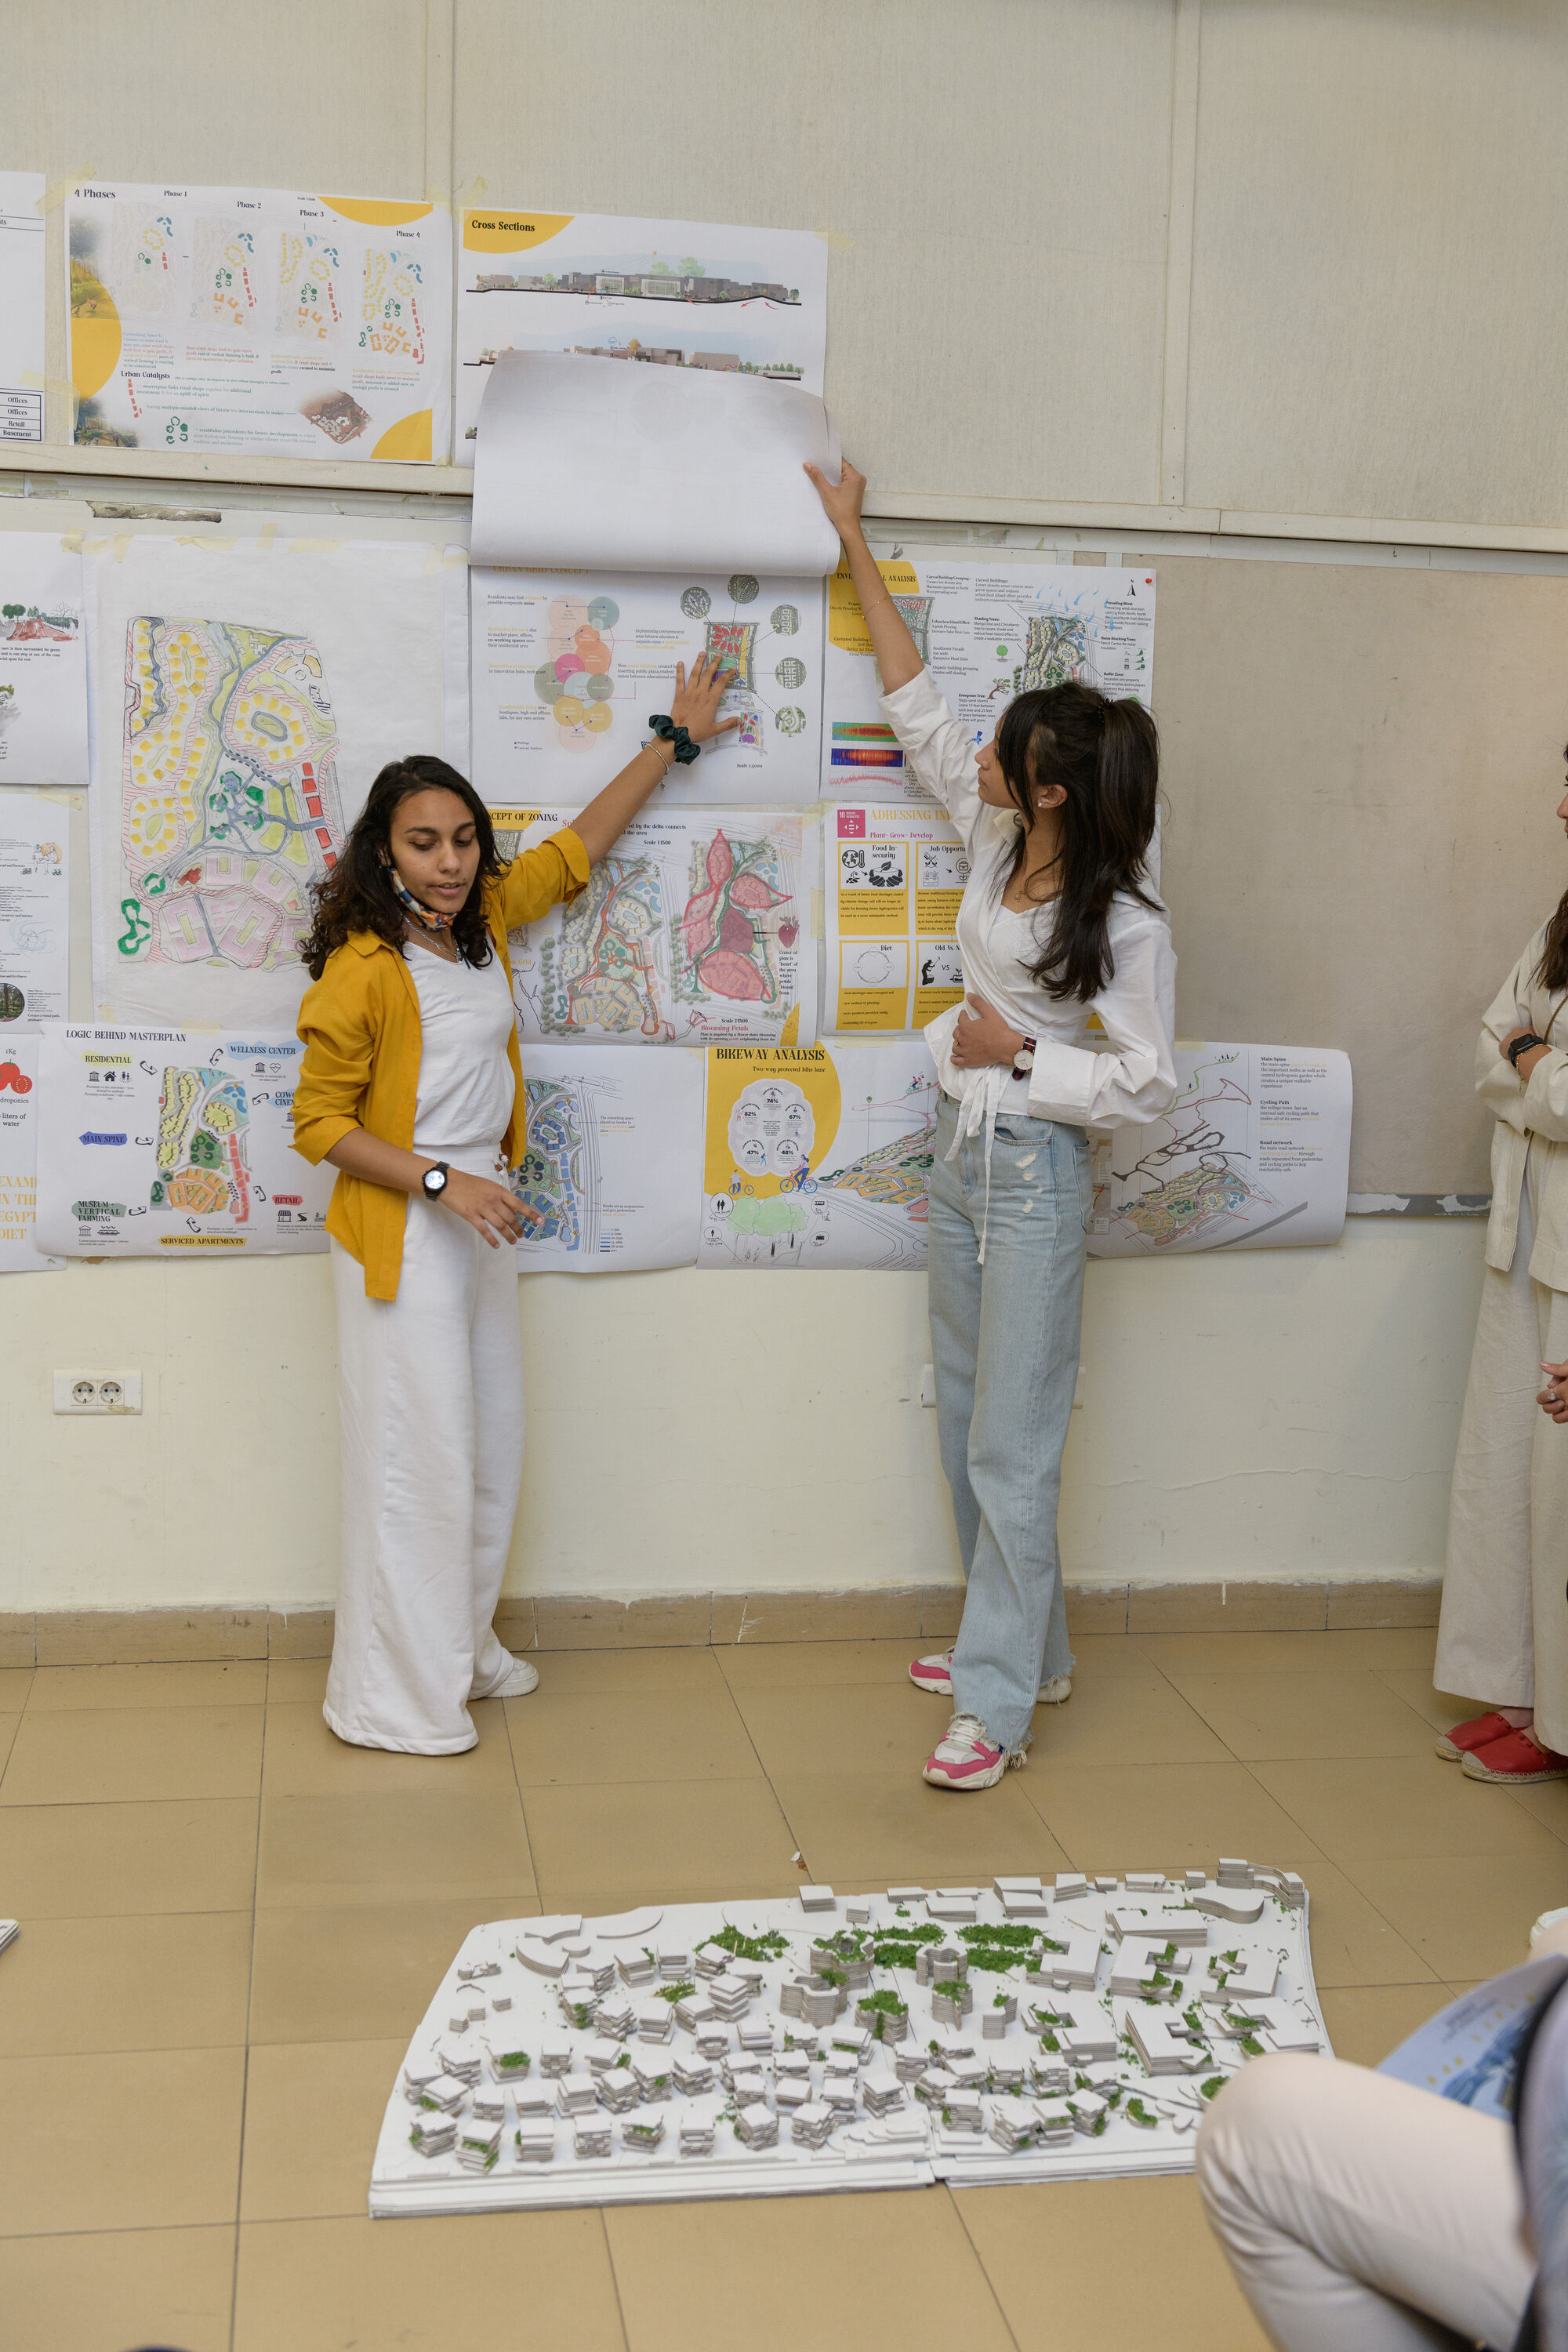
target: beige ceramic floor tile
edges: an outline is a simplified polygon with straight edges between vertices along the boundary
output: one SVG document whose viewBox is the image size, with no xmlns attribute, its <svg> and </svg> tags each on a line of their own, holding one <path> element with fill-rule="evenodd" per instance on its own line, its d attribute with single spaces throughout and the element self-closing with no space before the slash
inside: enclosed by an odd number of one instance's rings
<svg viewBox="0 0 1568 2352">
<path fill-rule="evenodd" d="M 831 2343 L 865 2347 L 867 2352 L 1004 2352 L 1011 2341 L 982 2266 L 945 2193 L 939 2189 L 605 2209 L 605 2220 L 630 2352 L 797 2352 Z"/>
<path fill-rule="evenodd" d="M 1391 1628 L 1337 1632 L 1302 1631 L 1142 1634 L 1132 1637 L 1146 1654 L 1164 1670 L 1197 1673 L 1335 1671 L 1352 1668 L 1430 1666 L 1436 1645 L 1435 1628 Z"/>
<path fill-rule="evenodd" d="M 1259 1784 L 1272 1794 L 1322 1851 L 1365 1883 L 1355 1863 L 1394 1857 L 1407 1859 L 1485 1853 L 1544 1855 L 1553 1845 L 1552 1836 L 1508 1793 L 1465 1779 L 1458 1765 L 1428 1755 L 1376 1761 L 1341 1759 L 1258 1763 L 1253 1769 Z"/>
<path fill-rule="evenodd" d="M 1056 1763 L 1048 1757 L 1019 1776 L 1025 1794 L 1068 1853 L 1070 1866 L 1088 1871 L 1215 1867 L 1222 1853 L 1277 1866 L 1295 1867 L 1289 1853 L 1304 1843 L 1300 1830 L 1241 1763 L 1106 1764 L 1091 1770 Z"/>
<path fill-rule="evenodd" d="M 1351 1874 L 1402 1937 L 1447 1983 L 1486 1979 L 1526 1959 L 1530 1927 L 1542 1911 L 1568 1902 L 1568 1857 L 1554 1840 L 1549 1853 L 1497 1853 L 1391 1860 L 1374 1859 L 1351 1865 Z"/>
<path fill-rule="evenodd" d="M 42 1667 L 37 1670 L 27 1706 L 34 1713 L 85 1710 L 104 1707 L 212 1707 L 262 1704 L 267 1695 L 267 1666 L 262 1661 Z"/>
<path fill-rule="evenodd" d="M 625 2352 L 615 2285 L 599 2212 L 591 2210 L 535 2214 L 493 2214 L 373 2222 L 364 2218 L 246 2223 L 240 2230 L 234 2352 L 478 2352 L 486 2346 L 515 2346 L 534 2352 Z"/>
<path fill-rule="evenodd" d="M 1568 1781 L 1560 1780 L 1522 1788 L 1513 1792 L 1513 1801 L 1535 1821 L 1561 1839 L 1568 1842 Z"/>
<path fill-rule="evenodd" d="M 250 1961 L 251 1917 L 247 1912 L 28 1920 L 5 1966 L 5 2000 L 0 2004 L 0 2056 L 209 2047 L 244 2043 Z"/>
<path fill-rule="evenodd" d="M 0 2304 L 6 2352 L 123 2352 L 126 2345 L 178 2345 L 184 2352 L 228 2352 L 237 2231 L 228 2226 L 66 2234 L 0 2241 Z"/>
<path fill-rule="evenodd" d="M 411 2035 L 468 1932 L 481 1922 L 537 1915 L 540 1906 L 531 1893 L 500 1894 L 437 1902 L 378 1906 L 268 1909 L 257 1913 L 251 1987 L 250 2041 L 256 2043 L 353 2041 Z"/>
<path fill-rule="evenodd" d="M 930 1787 L 914 1769 L 901 1772 L 841 1780 L 803 1774 L 775 1775 L 775 1787 L 813 1878 L 837 1886 L 871 1888 L 900 1881 L 926 1885 L 981 1884 L 996 1871 L 1054 1873 L 1070 1866 L 1069 1859 L 1030 1806 L 1021 1786 L 1030 1772 L 1009 1773 L 997 1787 L 982 1794 L 965 1795 Z"/>
<path fill-rule="evenodd" d="M 1373 2067 L 1453 1998 L 1450 1987 L 1435 1979 L 1421 1984 L 1336 1988 L 1321 1991 L 1321 2004 L 1335 2057 Z"/>
<path fill-rule="evenodd" d="M 720 1646 L 711 1653 L 731 1687 L 739 1694 L 758 1690 L 842 1684 L 908 1684 L 909 1666 L 923 1647 L 919 1639 L 741 1643 Z M 933 1653 L 945 1645 L 934 1640 L 923 1646 Z"/>
<path fill-rule="evenodd" d="M 818 1687 L 795 1685 L 738 1689 L 735 1702 L 763 1767 L 772 1777 L 820 1776 L 828 1771 L 843 1774 L 847 1786 L 863 1774 L 918 1775 L 931 1747 L 947 1727 L 952 1705 L 921 1692 L 905 1679 L 902 1683 L 875 1682 L 858 1685 L 832 1682 Z"/>
<path fill-rule="evenodd" d="M 1246 1760 L 1321 1758 L 1386 1758 L 1430 1753 L 1434 1737 L 1429 1724 L 1384 1681 L 1366 1669 L 1349 1668 L 1338 1673 L 1270 1671 L 1205 1674 L 1169 1668 L 1171 1682 L 1236 1756 Z"/>
<path fill-rule="evenodd" d="M 1076 1682 L 1070 1700 L 1059 1706 L 1037 1706 L 1034 1718 L 1035 1744 L 1030 1769 L 1045 1764 L 1097 1769 L 1108 1761 L 1128 1765 L 1228 1761 L 1227 1747 L 1165 1678 L 1145 1685 L 1133 1675 L 1099 1676 L 1092 1671 Z"/>
<path fill-rule="evenodd" d="M 417 1789 L 438 1790 L 448 1795 L 515 1787 L 503 1710 L 498 1704 L 479 1706 L 473 1714 L 479 1744 L 473 1749 L 447 1756 L 414 1755 L 353 1746 L 338 1739 L 326 1725 L 319 1706 L 306 1702 L 273 1702 L 266 1709 L 267 1734 L 265 1781 L 268 1795 L 335 1795 L 365 1792 L 395 1794 Z"/>
<path fill-rule="evenodd" d="M 563 1692 L 544 1685 L 535 1693 L 505 1703 L 518 1783 L 523 1789 L 605 1782 L 734 1780 L 762 1776 L 763 1769 L 732 1696 L 717 1676 L 713 1685 L 680 1689 L 637 1689 Z"/>
<path fill-rule="evenodd" d="M 108 2064 L 100 2054 L 0 2059 L 0 2113 L 26 2125 L 0 2135 L 0 2236 L 31 2236 L 47 2232 L 135 2230 L 231 2222 L 236 2212 L 245 2052 L 236 2049 L 126 2052 Z"/>
<path fill-rule="evenodd" d="M 0 1787 L 0 1806 L 253 1797 L 259 1789 L 263 1710 L 247 1705 L 219 1708 L 151 1706 L 26 1714 Z"/>
<path fill-rule="evenodd" d="M 448 1795 L 426 1788 L 398 1793 L 263 1797 L 256 1898 L 258 1907 L 311 1907 L 421 1902 L 531 1889 L 532 1871 L 520 1797 L 513 1789 Z"/>
<path fill-rule="evenodd" d="M 36 1670 L 31 1667 L 0 1668 L 0 1712 L 9 1715 L 19 1715 L 25 1706 Z"/>
<path fill-rule="evenodd" d="M 742 1780 L 602 1784 L 571 1788 L 527 1788 L 524 1807 L 541 1900 L 547 1910 L 575 1906 L 602 1912 L 622 1900 L 626 1888 L 642 1884 L 665 1889 L 730 1883 L 737 1895 L 790 1880 L 795 1840 L 767 1782 L 761 1778 Z"/>
<path fill-rule="evenodd" d="M 1146 1643 L 1138 1636 L 1108 1633 L 1079 1635 L 1073 1638 L 1075 1688 L 1085 1679 L 1110 1675 L 1148 1681 L 1161 1671 L 1149 1654 Z"/>
<path fill-rule="evenodd" d="M 0 1783 L 3 1783 L 9 1759 L 22 1719 L 20 1713 L 0 1714 Z"/>
<path fill-rule="evenodd" d="M 0 1890 L 23 1919 L 114 1914 L 230 1911 L 248 1906 L 253 1897 L 258 1802 L 252 1798 L 20 1806 L 0 1810 Z"/>
<path fill-rule="evenodd" d="M 1320 1991 L 1331 1988 L 1415 1984 L 1434 1981 L 1437 1975 L 1389 1924 L 1367 1895 L 1341 1871 L 1314 1852 L 1305 1841 L 1299 1841 L 1282 1865 L 1299 1871 L 1306 1882 L 1310 1896 L 1309 1928 L 1313 1971 Z"/>
<path fill-rule="evenodd" d="M 1436 1689 L 1430 1668 L 1393 1666 L 1373 1668 L 1377 1677 L 1422 1716 L 1433 1731 L 1450 1729 L 1455 1723 L 1488 1711 L 1483 1700 Z"/>
<path fill-rule="evenodd" d="M 276 1658 L 268 1663 L 267 1693 L 268 1704 L 312 1704 L 319 1709 L 325 1696 L 330 1663 L 327 1658 L 293 1660 Z"/>
<path fill-rule="evenodd" d="M 723 1685 L 718 1654 L 707 1648 L 669 1648 L 530 1652 L 530 1661 L 539 1669 L 541 1695 L 581 1695 L 605 1693 L 705 1692 Z"/>
<path fill-rule="evenodd" d="M 1064 2347 L 1094 2346 L 1119 2352 L 1158 2347 L 1160 2352 L 1267 2352 L 1266 2339 L 1232 2281 L 1224 2257 L 1204 2221 L 1194 2179 L 1190 2177 L 1047 2183 L 958 2191 L 952 2200 L 998 2297 L 1020 2352 L 1064 2352 Z"/>
<path fill-rule="evenodd" d="M 372 2162 L 381 2126 L 408 2043 L 401 2038 L 368 2042 L 286 2044 L 253 2047 L 248 2061 L 240 2195 L 240 2218 L 250 2221 L 365 2215 Z M 300 2132 L 300 2118 L 308 2114 L 330 2119 L 330 2128 Z"/>
</svg>

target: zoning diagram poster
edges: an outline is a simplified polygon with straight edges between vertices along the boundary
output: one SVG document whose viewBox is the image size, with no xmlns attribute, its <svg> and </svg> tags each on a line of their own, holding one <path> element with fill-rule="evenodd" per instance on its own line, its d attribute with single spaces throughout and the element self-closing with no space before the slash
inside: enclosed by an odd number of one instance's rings
<svg viewBox="0 0 1568 2352">
<path fill-rule="evenodd" d="M 917 1271 L 926 1265 L 930 1181 L 939 1087 L 930 1053 L 919 1037 L 889 1045 L 825 1045 L 795 1052 L 716 1047 L 708 1054 L 704 1192 L 698 1264 L 713 1270 L 816 1267 Z"/>
<path fill-rule="evenodd" d="M 816 835 L 795 811 L 670 809 L 636 817 L 576 898 L 510 937 L 514 993 L 522 1038 L 541 1042 L 574 1039 L 622 1045 L 702 1045 L 723 1039 L 794 1045 L 816 1034 L 816 954 L 810 921 Z M 503 857 L 573 821 L 574 809 L 496 809 L 491 812 Z"/>
<path fill-rule="evenodd" d="M 248 1039 L 187 1036 L 177 1031 L 72 1027 L 46 1032 L 39 1059 L 37 1244 L 62 1255 L 155 1256 L 189 1250 L 276 1255 L 326 1249 L 325 1217 L 336 1172 L 330 1166 L 310 1167 L 291 1149 L 293 1098 L 304 1047 L 295 1036 Z"/>
<path fill-rule="evenodd" d="M 35 1235 L 39 1038 L 36 1033 L 0 1031 L 0 1274 L 62 1269 L 65 1258 L 43 1254 L 36 1245 Z"/>
<path fill-rule="evenodd" d="M 420 541 L 205 541 L 141 534 L 127 541 L 88 541 L 97 588 L 89 604 L 95 746 L 92 821 L 95 1003 L 101 1020 L 268 1032 L 291 1029 L 306 982 L 297 946 L 310 919 L 310 887 L 329 874 L 378 769 L 414 748 L 440 751 L 460 767 L 466 757 L 466 677 L 459 620 L 467 606 L 464 560 Z"/>
<path fill-rule="evenodd" d="M 0 784 L 81 785 L 89 781 L 83 565 L 76 546 L 49 532 L 0 532 Z"/>
<path fill-rule="evenodd" d="M 44 399 L 46 334 L 46 223 L 40 207 L 45 195 L 45 174 L 0 170 L 0 441 L 42 442 L 44 438 Z"/>
<path fill-rule="evenodd" d="M 878 566 L 936 685 L 977 747 L 990 737 L 1005 707 L 1020 692 L 1077 679 L 1151 707 L 1156 585 L 1153 572 L 1058 565 L 955 563 L 948 553 L 883 562 Z M 843 564 L 828 582 L 822 767 L 823 789 L 830 793 L 864 793 L 873 782 L 883 796 L 920 789 L 904 779 L 905 759 L 879 708 L 880 677 L 854 583 Z"/>
<path fill-rule="evenodd" d="M 826 320 L 826 244 L 812 232 L 489 207 L 462 213 L 458 300 L 457 455 L 468 463 L 489 371 L 500 353 L 511 348 L 611 356 L 635 364 L 756 373 L 822 394 Z"/>
<path fill-rule="evenodd" d="M 824 893 L 826 915 L 826 1029 L 836 1033 L 917 1031 L 963 998 L 963 975 L 955 929 L 959 904 L 969 876 L 969 859 L 959 834 L 937 807 L 896 802 L 884 807 L 861 803 L 829 805 L 826 818 Z"/>
<path fill-rule="evenodd" d="M 1338 1240 L 1346 1213 L 1352 1096 L 1350 1058 L 1331 1049 L 1208 1043 L 1176 1046 L 1177 1100 L 1162 1118 L 1094 1138 L 1092 1166 L 1094 1194 L 1088 1245 L 1091 1257 L 1173 1255 L 1222 1248 L 1321 1245 Z"/>
<path fill-rule="evenodd" d="M 63 1020 L 68 1012 L 68 810 L 59 803 L 14 790 L 0 791 L 0 1052 L 4 1052 L 5 1033 L 16 1025 Z"/>
<path fill-rule="evenodd" d="M 487 801 L 515 803 L 527 796 L 569 796 L 582 803 L 626 764 L 648 738 L 648 718 L 669 711 L 678 661 L 690 668 L 704 655 L 721 655 L 734 675 L 720 710 L 741 725 L 705 745 L 696 762 L 673 766 L 653 805 L 680 803 L 806 804 L 816 799 L 822 705 L 822 581 L 734 573 L 724 576 L 547 574 L 523 570 L 475 568 L 471 575 L 473 781 Z"/>
<path fill-rule="evenodd" d="M 542 1213 L 544 1222 L 515 1246 L 519 1269 L 587 1273 L 688 1266 L 695 1261 L 702 1147 L 703 1055 L 696 1051 L 640 1055 L 609 1048 L 523 1045 L 528 1145 L 510 1183 L 519 1198 Z"/>
<path fill-rule="evenodd" d="M 449 454 L 451 231 L 448 211 L 434 205 L 216 187 L 168 187 L 116 184 L 83 184 L 68 197 L 69 348 L 76 442 L 141 449 L 213 450 L 321 459 L 428 462 Z"/>
</svg>

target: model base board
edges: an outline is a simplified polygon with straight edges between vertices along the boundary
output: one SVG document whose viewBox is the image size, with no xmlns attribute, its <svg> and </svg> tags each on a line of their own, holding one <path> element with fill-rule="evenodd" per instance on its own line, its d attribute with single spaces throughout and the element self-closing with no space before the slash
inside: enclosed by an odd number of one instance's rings
<svg viewBox="0 0 1568 2352">
<path fill-rule="evenodd" d="M 1192 2166 L 1194 2128 L 1209 2100 L 1247 2059 L 1268 2050 L 1330 2051 L 1310 1965 L 1307 1889 L 1294 1874 L 1226 1859 L 1216 1874 L 1131 1873 L 1121 1879 L 997 1877 L 988 1886 L 889 1889 L 855 1895 L 806 1885 L 793 1898 L 644 1909 L 610 1917 L 549 1916 L 486 1924 L 470 1931 L 409 2046 L 379 2135 L 369 2198 L 372 2216 L 1184 2171 Z"/>
</svg>

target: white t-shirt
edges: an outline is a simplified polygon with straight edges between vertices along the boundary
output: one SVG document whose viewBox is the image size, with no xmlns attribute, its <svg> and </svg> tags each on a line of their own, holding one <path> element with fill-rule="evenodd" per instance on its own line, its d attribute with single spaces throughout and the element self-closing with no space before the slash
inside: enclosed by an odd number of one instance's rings
<svg viewBox="0 0 1568 2352">
<path fill-rule="evenodd" d="M 986 998 L 1013 1027 L 1038 1040 L 1026 1089 L 1008 1068 L 958 1069 L 951 1061 L 951 1039 L 963 1005 L 938 1017 L 925 1029 L 946 1093 L 962 1103 L 984 1095 L 991 1115 L 1015 1108 L 1036 1118 L 1100 1129 L 1147 1121 L 1168 1108 L 1175 1097 L 1173 1047 L 1175 961 L 1168 916 L 1151 886 L 1152 908 L 1124 892 L 1113 898 L 1107 919 L 1114 977 L 1089 1003 L 1051 997 L 1030 975 L 1052 921 L 1049 907 L 1020 914 L 1004 907 L 1001 895 L 1013 861 L 1021 818 L 979 797 L 973 741 L 924 671 L 880 702 L 906 756 L 907 771 L 945 805 L 969 848 L 971 869 L 956 923 L 966 989 Z M 1099 1016 L 1105 1049 L 1098 1051 L 1085 1024 L 1091 1011 Z"/>
<path fill-rule="evenodd" d="M 516 1087 L 506 1050 L 515 1014 L 504 969 L 493 950 L 489 961 L 478 969 L 461 961 L 451 964 L 435 951 L 410 941 L 406 957 L 419 999 L 422 1041 L 412 1150 L 423 1156 L 444 1157 L 461 1151 L 495 1151 L 512 1117 Z"/>
</svg>

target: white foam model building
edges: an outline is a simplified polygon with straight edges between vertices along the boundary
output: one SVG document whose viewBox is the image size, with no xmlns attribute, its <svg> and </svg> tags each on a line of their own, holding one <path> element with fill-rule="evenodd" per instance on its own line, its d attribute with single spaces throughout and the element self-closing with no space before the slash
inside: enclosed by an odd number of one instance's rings
<svg viewBox="0 0 1568 2352">
<path fill-rule="evenodd" d="M 1194 2125 L 1228 2074 L 1265 2050 L 1330 2051 L 1311 1974 L 1306 1889 L 1295 1875 L 1226 1859 L 1216 1874 L 1131 1872 L 1123 1879 L 999 1877 L 987 1887 L 898 1888 L 848 1895 L 809 1885 L 796 1898 L 491 1923 L 469 1933 L 414 2038 L 387 2106 L 373 2168 L 369 2210 L 376 2216 L 720 2196 L 1155 2173 L 1191 2168 Z"/>
</svg>

